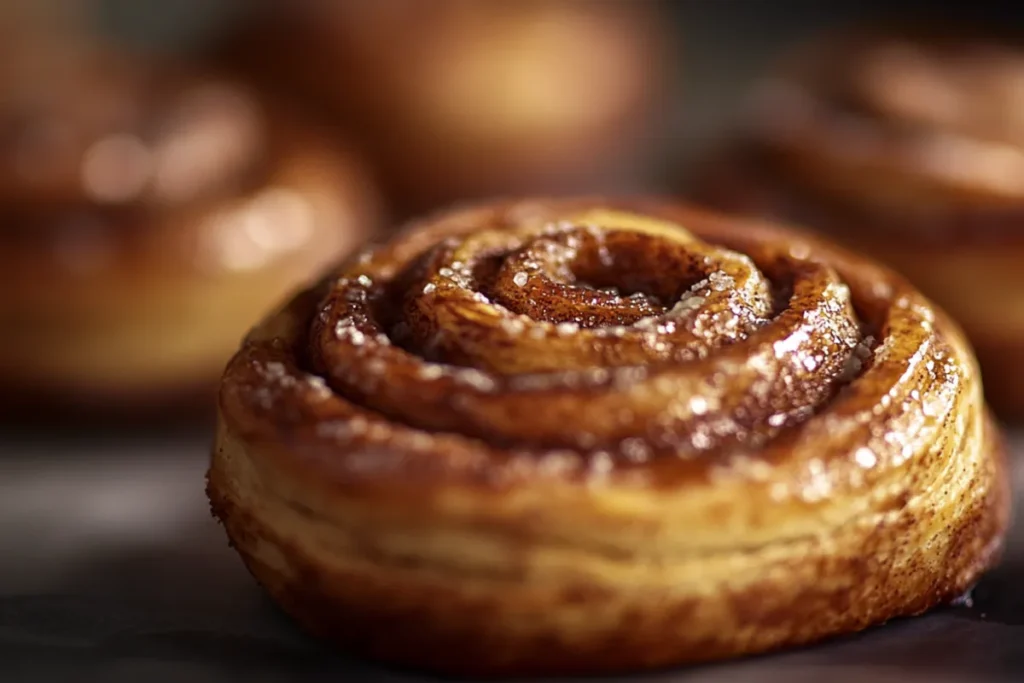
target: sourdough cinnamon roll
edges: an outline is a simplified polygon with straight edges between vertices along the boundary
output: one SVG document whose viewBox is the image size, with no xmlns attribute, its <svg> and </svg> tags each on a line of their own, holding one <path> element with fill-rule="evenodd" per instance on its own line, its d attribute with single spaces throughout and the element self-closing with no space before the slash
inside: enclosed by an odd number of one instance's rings
<svg viewBox="0 0 1024 683">
<path fill-rule="evenodd" d="M 371 228 L 376 200 L 363 168 L 352 155 L 305 127 L 284 109 L 268 106 L 239 84 L 176 66 L 137 61 L 87 50 L 19 69 L 5 63 L 0 101 L 0 217 L 0 382 L 6 407 L 28 407 L 55 402 L 106 410 L 160 405 L 188 391 L 211 390 L 247 327 L 295 286 L 308 284 L 311 274 L 356 248 Z"/>
<path fill-rule="evenodd" d="M 653 2 L 597 3 L 578 0 L 518 0 L 514 2 L 379 0 L 372 2 L 274 3 L 224 51 L 248 72 L 298 90 L 358 131 L 401 210 L 415 212 L 471 197 L 514 193 L 578 191 L 617 184 L 645 171 L 654 153 L 652 126 L 656 125 L 669 72 L 669 35 Z"/>
<path fill-rule="evenodd" d="M 482 205 L 435 216 L 340 267 L 255 327 L 226 371 L 221 388 L 219 427 L 207 484 L 212 507 L 250 570 L 282 607 L 311 632 L 371 658 L 454 675 L 590 673 L 647 669 L 790 647 L 923 611 L 962 595 L 996 559 L 1007 522 L 1008 490 L 1000 438 L 986 412 L 975 362 L 958 328 L 901 278 L 856 256 L 790 231 L 669 205 L 579 199 Z"/>
<path fill-rule="evenodd" d="M 960 36 L 952 37 L 897 31 L 857 35 L 800 52 L 759 90 L 748 126 L 738 134 L 730 150 L 708 165 L 699 184 L 699 198 L 718 207 L 795 221 L 829 232 L 835 237 L 894 266 L 961 322 L 977 351 L 992 404 L 1009 418 L 1024 417 L 1024 271 L 1018 266 L 1024 257 L 1024 238 L 1019 232 L 1024 216 L 1024 43 Z"/>
</svg>

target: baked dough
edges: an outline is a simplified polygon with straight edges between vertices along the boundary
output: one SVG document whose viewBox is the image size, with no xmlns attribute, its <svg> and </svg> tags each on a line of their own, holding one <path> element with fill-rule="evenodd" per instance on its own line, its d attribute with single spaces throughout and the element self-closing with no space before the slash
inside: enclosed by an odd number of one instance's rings
<svg viewBox="0 0 1024 683">
<path fill-rule="evenodd" d="M 1000 437 L 987 415 L 975 361 L 957 326 L 903 280 L 882 267 L 794 231 L 661 203 L 574 199 L 477 205 L 436 215 L 341 266 L 255 327 L 225 373 L 208 487 L 212 508 L 253 575 L 304 628 L 351 651 L 390 663 L 464 676 L 601 673 L 648 669 L 755 653 L 858 630 L 962 596 L 997 558 L 1008 519 L 1008 488 Z"/>
<path fill-rule="evenodd" d="M 897 269 L 964 326 L 981 364 L 989 401 L 1005 419 L 1024 418 L 1024 315 L 1024 244 L 1020 228 L 1024 218 L 1024 49 L 1020 44 L 960 31 L 944 34 L 888 28 L 840 36 L 800 50 L 758 88 L 746 125 L 698 171 L 696 198 L 717 208 L 801 224 L 818 230 Z"/>
</svg>

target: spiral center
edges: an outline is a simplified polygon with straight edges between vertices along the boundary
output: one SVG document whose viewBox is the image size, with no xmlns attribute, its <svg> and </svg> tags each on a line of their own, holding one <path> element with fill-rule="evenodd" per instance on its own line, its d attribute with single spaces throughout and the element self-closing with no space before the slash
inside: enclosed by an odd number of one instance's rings
<svg viewBox="0 0 1024 683">
<path fill-rule="evenodd" d="M 573 323 L 586 329 L 612 325 L 630 325 L 646 317 L 661 315 L 694 285 L 709 275 L 711 270 L 703 260 L 680 244 L 635 232 L 573 228 L 553 235 L 540 237 L 510 254 L 503 262 L 491 286 L 494 301 L 515 313 L 525 315 L 534 320 L 555 323 Z"/>
<path fill-rule="evenodd" d="M 770 283 L 747 256 L 702 242 L 684 230 L 657 225 L 600 227 L 588 222 L 562 221 L 516 232 L 489 231 L 434 250 L 421 261 L 412 282 L 405 290 L 405 322 L 411 337 L 402 344 L 430 361 L 477 368 L 508 375 L 572 371 L 598 367 L 640 366 L 689 360 L 706 355 L 710 349 L 745 338 L 768 322 L 773 308 Z M 543 353 L 530 352 L 532 347 L 543 347 Z"/>
<path fill-rule="evenodd" d="M 450 233 L 424 250 L 409 253 L 396 269 L 380 267 L 376 256 L 340 279 L 313 325 L 321 342 L 314 361 L 329 370 L 333 388 L 379 412 L 399 417 L 423 429 L 466 433 L 509 444 L 581 448 L 633 448 L 642 441 L 646 453 L 679 452 L 682 442 L 697 452 L 784 429 L 810 415 L 856 367 L 851 363 L 860 335 L 849 291 L 834 270 L 794 254 L 743 248 L 742 252 L 700 239 L 680 225 L 621 218 L 618 214 L 600 219 L 504 225 L 491 229 Z M 564 426 L 578 423 L 580 400 L 608 418 L 574 435 Z M 379 310 L 396 305 L 395 316 L 380 315 Z"/>
</svg>

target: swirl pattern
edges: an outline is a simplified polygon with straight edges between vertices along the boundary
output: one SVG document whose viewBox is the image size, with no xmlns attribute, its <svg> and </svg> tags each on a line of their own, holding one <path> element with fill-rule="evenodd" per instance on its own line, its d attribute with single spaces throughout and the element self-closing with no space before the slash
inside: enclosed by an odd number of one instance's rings
<svg viewBox="0 0 1024 683">
<path fill-rule="evenodd" d="M 781 228 L 745 223 L 681 207 L 579 199 L 475 206 L 430 219 L 354 259 L 256 328 L 226 372 L 221 395 L 221 425 L 208 485 L 214 508 L 251 569 L 283 605 L 311 629 L 374 656 L 461 673 L 584 671 L 641 668 L 762 650 L 856 629 L 956 597 L 994 559 L 1007 518 L 999 440 L 985 414 L 974 362 L 955 325 L 896 275 L 831 246 Z"/>
<path fill-rule="evenodd" d="M 833 36 L 800 51 L 760 87 L 746 127 L 702 169 L 696 195 L 703 201 L 719 208 L 800 223 L 827 231 L 849 246 L 887 262 L 946 309 L 966 330 L 983 367 L 989 399 L 1007 418 L 1024 416 L 1024 395 L 1018 389 L 1024 378 L 1017 359 L 1024 345 L 1024 315 L 1019 314 L 1024 277 L 1017 266 L 1023 253 L 1018 228 L 1024 209 L 1024 118 L 1019 95 L 1024 54 L 1019 41 L 1002 41 L 957 30 L 950 34 L 888 29 Z"/>
</svg>

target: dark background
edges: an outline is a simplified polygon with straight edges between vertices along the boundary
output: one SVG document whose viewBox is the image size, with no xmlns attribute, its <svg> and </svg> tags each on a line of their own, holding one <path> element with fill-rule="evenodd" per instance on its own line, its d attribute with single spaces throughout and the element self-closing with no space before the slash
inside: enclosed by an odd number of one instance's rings
<svg viewBox="0 0 1024 683">
<path fill-rule="evenodd" d="M 301 636 L 270 606 L 247 576 L 207 513 L 201 485 L 210 436 L 199 430 L 153 437 L 134 435 L 53 438 L 49 435 L 0 436 L 0 681 L 412 681 L 417 679 L 337 660 Z M 670 157 L 683 160 L 730 124 L 752 82 L 785 49 L 828 28 L 850 22 L 911 13 L 924 17 L 992 22 L 1002 27 L 1024 28 L 1024 2 L 969 1 L 940 4 L 921 0 L 685 0 L 671 4 L 678 30 L 679 79 Z M 1024 553 L 1017 543 L 1002 569 L 979 587 L 974 608 L 949 610 L 816 648 L 727 666 L 642 678 L 646 681 L 831 681 L 1007 681 L 1024 679 L 1024 590 L 1020 588 Z M 244 0 L 92 0 L 97 29 L 115 38 L 154 50 L 197 51 L 210 44 L 248 3 Z"/>
<path fill-rule="evenodd" d="M 673 162 L 685 164 L 692 151 L 732 121 L 751 83 L 788 49 L 829 29 L 855 23 L 894 18 L 961 22 L 1024 30 L 1024 2 L 1009 0 L 965 0 L 949 1 L 923 0 L 589 0 L 593 2 L 661 2 L 674 18 L 677 38 L 678 96 L 673 118 Z M 190 53 L 214 43 L 225 28 L 261 0 L 94 0 L 97 30 L 140 48 Z M 374 0 L 336 0 L 344 3 Z"/>
</svg>

